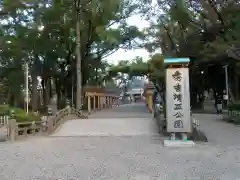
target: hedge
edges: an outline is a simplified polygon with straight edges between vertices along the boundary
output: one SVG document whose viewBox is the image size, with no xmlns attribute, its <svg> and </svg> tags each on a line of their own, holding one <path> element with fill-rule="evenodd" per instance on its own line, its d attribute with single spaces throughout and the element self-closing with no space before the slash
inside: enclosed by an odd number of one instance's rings
<svg viewBox="0 0 240 180">
<path fill-rule="evenodd" d="M 233 111 L 240 111 L 240 103 L 236 103 L 234 104 L 229 104 L 228 106 L 228 110 Z"/>
<path fill-rule="evenodd" d="M 30 112 L 27 114 L 24 110 L 19 108 L 11 107 L 8 105 L 0 105 L 0 116 L 8 116 L 6 115 L 10 116 L 11 114 L 12 109 L 14 112 L 14 116 L 17 122 L 25 122 L 34 121 L 38 121 L 40 120 L 40 116 L 37 115 L 32 112 Z"/>
</svg>

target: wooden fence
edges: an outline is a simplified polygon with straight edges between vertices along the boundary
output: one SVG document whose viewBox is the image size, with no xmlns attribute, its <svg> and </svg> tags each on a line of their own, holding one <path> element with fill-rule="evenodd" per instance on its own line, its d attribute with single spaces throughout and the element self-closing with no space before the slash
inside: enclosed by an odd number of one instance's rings
<svg viewBox="0 0 240 180">
<path fill-rule="evenodd" d="M 65 120 L 66 122 L 66 117 L 70 116 L 71 114 L 76 116 L 81 119 L 85 119 L 89 117 L 85 115 L 84 116 L 83 112 L 67 105 L 67 107 L 56 112 L 56 114 L 42 117 L 43 118 L 39 121 L 25 122 L 18 123 L 14 118 L 15 117 L 10 117 L 6 116 L 0 117 L 0 136 L 5 136 L 2 139 L 14 141 L 15 140 L 31 136 L 41 135 L 53 133 Z M 108 94 L 93 92 L 90 92 L 86 93 L 88 112 L 90 115 L 93 111 L 113 107 L 114 105 L 118 106 L 119 104 L 119 97 L 112 94 Z M 53 114 L 51 113 L 49 112 L 49 114 Z"/>
<path fill-rule="evenodd" d="M 119 101 L 119 96 L 118 96 L 111 94 L 97 93 L 92 92 L 88 92 L 86 93 L 87 103 L 87 109 L 89 114 L 90 114 L 94 111 L 99 110 L 106 108 L 111 108 L 115 105 L 118 106 L 120 102 Z"/>
<path fill-rule="evenodd" d="M 72 114 L 78 116 L 76 117 L 84 119 L 88 118 L 87 116 L 83 115 L 84 114 L 80 111 L 72 107 L 69 106 L 59 111 L 54 115 L 50 116 L 44 116 L 40 121 L 24 122 L 17 122 L 14 118 L 6 116 L 7 117 L 0 117 L 1 127 L 1 131 L 4 133 L 0 133 L 3 137 L 0 139 L 10 140 L 12 141 L 30 136 L 42 135 L 51 133 L 55 131 L 66 119 L 63 118 Z"/>
</svg>

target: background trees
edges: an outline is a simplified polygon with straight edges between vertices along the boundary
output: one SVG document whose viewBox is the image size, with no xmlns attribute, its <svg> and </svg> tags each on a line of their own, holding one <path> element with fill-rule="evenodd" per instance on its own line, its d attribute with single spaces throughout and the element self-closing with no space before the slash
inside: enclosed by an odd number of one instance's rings
<svg viewBox="0 0 240 180">
<path fill-rule="evenodd" d="M 1 35 L 0 58 L 1 68 L 0 66 L 2 92 L 6 101 L 12 104 L 20 105 L 23 99 L 24 72 L 25 64 L 28 63 L 31 77 L 29 77 L 30 83 L 31 105 L 33 110 L 37 110 L 41 101 L 39 94 L 42 93 L 43 97 L 43 104 L 46 105 L 50 103 L 50 99 L 56 90 L 59 102 L 67 97 L 71 97 L 72 87 L 74 94 L 76 98 L 76 69 L 77 57 L 80 64 L 77 69 L 81 71 L 81 87 L 87 84 L 94 85 L 102 85 L 107 64 L 101 60 L 119 48 L 130 48 L 132 40 L 137 37 L 141 38 L 142 34 L 135 26 L 129 26 L 126 22 L 127 18 L 140 11 L 140 1 L 116 0 L 106 0 L 102 1 L 92 0 L 81 1 L 75 0 L 69 1 L 65 0 L 61 1 L 55 0 L 42 0 L 38 1 L 34 0 L 17 0 L 13 2 L 8 0 L 1 1 L 0 9 Z M 39 85 L 39 79 L 41 79 L 41 83 Z"/>
<path fill-rule="evenodd" d="M 183 0 L 174 1 L 168 0 L 158 0 L 154 7 L 145 14 L 146 19 L 151 22 L 151 26 L 145 30 L 146 41 L 140 46 L 146 48 L 150 52 L 154 54 L 154 50 L 161 49 L 162 57 L 190 57 L 191 61 L 190 68 L 190 73 L 191 93 L 203 93 L 204 90 L 212 89 L 215 91 L 222 91 L 225 87 L 225 77 L 223 65 L 228 65 L 228 70 L 230 79 L 229 84 L 232 97 L 238 97 L 239 85 L 237 72 L 239 68 L 237 64 L 240 56 L 239 45 L 239 17 L 240 1 L 194 0 L 183 1 Z M 159 74 L 163 74 L 164 70 L 160 68 L 160 70 L 153 73 L 150 67 L 148 73 L 144 69 L 145 74 L 152 75 L 157 73 Z M 134 68 L 129 68 L 131 74 Z M 153 63 L 148 62 L 148 66 Z M 216 79 L 221 79 L 221 81 L 216 81 Z"/>
<path fill-rule="evenodd" d="M 182 1 L 160 0 L 153 7 L 150 0 L 85 0 L 81 1 L 77 0 L 13 0 L 2 0 L 0 4 L 0 20 L 1 24 L 0 33 L 0 57 L 1 91 L 2 99 L 14 105 L 21 105 L 23 101 L 24 70 L 27 62 L 30 74 L 29 80 L 30 84 L 31 106 L 33 110 L 37 110 L 40 104 L 46 105 L 50 103 L 51 98 L 56 92 L 59 103 L 66 98 L 80 99 L 75 96 L 81 94 L 81 86 L 88 85 L 103 86 L 103 82 L 117 77 L 127 81 L 123 74 L 127 73 L 130 77 L 140 75 L 146 75 L 153 81 L 157 82 L 164 87 L 164 70 L 163 61 L 164 57 L 191 57 L 190 71 L 191 75 L 191 90 L 200 92 L 207 88 L 224 89 L 224 83 L 216 82 L 216 78 L 224 78 L 224 73 L 222 65 L 229 64 L 231 89 L 236 97 L 239 90 L 237 82 L 239 78 L 235 73 L 239 70 L 236 62 L 240 59 L 239 46 L 239 31 L 240 5 L 239 1 L 195 0 Z M 121 48 L 130 49 L 135 47 L 146 48 L 153 54 L 147 61 L 138 57 L 131 62 L 122 61 L 116 66 L 111 66 L 102 59 Z M 141 14 L 152 24 L 141 33 L 136 27 L 127 25 L 127 19 L 135 14 Z M 153 53 L 158 49 L 162 49 L 159 54 Z M 139 43 L 136 39 L 144 40 Z M 76 86 L 76 81 L 81 84 Z M 109 72 L 105 71 L 108 66 Z"/>
</svg>

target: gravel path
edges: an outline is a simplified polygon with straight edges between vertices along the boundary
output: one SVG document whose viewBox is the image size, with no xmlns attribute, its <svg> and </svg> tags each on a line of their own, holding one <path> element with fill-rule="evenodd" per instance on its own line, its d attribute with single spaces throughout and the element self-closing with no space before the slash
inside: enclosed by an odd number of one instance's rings
<svg viewBox="0 0 240 180">
<path fill-rule="evenodd" d="M 231 123 L 227 123 L 226 121 L 222 121 L 221 118 L 222 118 L 221 115 L 211 114 L 194 114 L 193 116 L 200 121 L 200 129 L 202 129 L 208 137 L 209 143 L 213 144 L 217 146 L 226 147 L 235 147 L 240 148 L 240 126 L 237 126 Z"/>
<path fill-rule="evenodd" d="M 66 122 L 66 123 L 61 127 L 53 134 L 51 136 L 59 137 L 76 136 L 125 136 L 146 135 L 154 135 L 158 134 L 156 125 L 155 125 L 154 121 L 148 118 L 119 118 L 99 119 L 95 118 L 97 119 L 85 119 L 87 120 L 80 119 Z"/>
<path fill-rule="evenodd" d="M 90 136 L 86 137 L 82 136 L 68 137 L 37 137 L 26 140 L 13 143 L 0 143 L 0 180 L 236 180 L 240 179 L 240 147 L 237 140 L 239 139 L 238 128 L 234 128 L 228 124 L 224 125 L 220 122 L 217 116 L 201 115 L 195 115 L 200 121 L 202 127 L 210 137 L 210 143 L 198 143 L 196 148 L 164 148 L 162 144 L 163 138 L 152 133 L 141 135 L 141 133 L 130 136 Z M 120 112 L 124 114 L 124 121 L 128 120 L 127 115 L 131 114 L 133 119 L 136 119 L 137 108 L 139 110 L 138 114 L 144 115 L 144 107 L 139 105 L 129 105 L 127 106 L 122 106 Z M 223 144 L 221 134 L 226 135 Z M 107 121 L 115 116 L 112 114 Z M 94 114 L 89 120 L 94 120 Z M 116 107 L 115 112 L 120 111 Z M 236 137 L 231 142 L 232 137 Z M 141 119 L 147 118 L 143 116 Z M 140 119 L 139 123 L 143 123 Z"/>
<path fill-rule="evenodd" d="M 202 180 L 235 180 L 240 179 L 240 149 L 232 148 L 221 148 L 202 144 L 198 144 L 197 148 L 187 149 L 167 149 L 162 146 L 162 141 L 159 137 L 141 136 L 135 136 L 131 137 L 85 137 L 45 138 L 33 139 L 26 141 L 13 144 L 0 144 L 0 180 L 82 180 L 80 179 L 88 180 L 143 180 L 193 180 L 197 179 Z"/>
</svg>

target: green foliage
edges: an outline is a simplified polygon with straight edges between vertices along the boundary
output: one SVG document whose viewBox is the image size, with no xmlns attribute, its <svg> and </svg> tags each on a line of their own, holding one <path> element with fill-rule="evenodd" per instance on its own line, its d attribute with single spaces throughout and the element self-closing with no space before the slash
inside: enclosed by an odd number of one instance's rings
<svg viewBox="0 0 240 180">
<path fill-rule="evenodd" d="M 1 86 L 4 86 L 4 94 L 7 98 L 7 101 L 13 104 L 19 103 L 22 99 L 23 92 L 21 87 L 24 85 L 24 63 L 28 61 L 29 67 L 29 72 L 31 76 L 31 80 L 36 82 L 37 76 L 41 76 L 43 80 L 42 86 L 45 95 L 51 96 L 50 91 L 52 85 L 50 79 L 55 80 L 58 91 L 59 99 L 63 99 L 62 95 L 71 96 L 71 87 L 76 85 L 76 24 L 80 21 L 80 52 L 82 68 L 82 85 L 89 84 L 99 86 L 105 80 L 107 63 L 101 60 L 120 48 L 130 49 L 138 44 L 133 41 L 136 38 L 144 38 L 143 34 L 134 26 L 127 25 L 127 19 L 139 12 L 143 9 L 141 0 L 134 1 L 128 0 L 108 0 L 100 1 L 96 0 L 86 1 L 81 1 L 77 8 L 76 0 L 71 1 L 65 0 L 59 1 L 55 0 L 51 1 L 41 0 L 13 0 L 15 1 L 5 0 L 0 4 L 0 21 L 2 22 L 0 32 L 1 37 L 0 42 L 0 77 Z M 37 105 L 37 83 L 33 83 L 29 86 L 32 99 L 32 106 Z M 49 102 L 48 98 L 43 98 L 45 106 Z M 36 107 L 31 108 L 36 109 Z"/>
<path fill-rule="evenodd" d="M 130 79 L 134 76 L 149 76 L 147 77 L 151 79 L 150 80 L 160 83 L 164 82 L 165 73 L 164 66 L 163 56 L 160 54 L 154 54 L 148 61 L 144 62 L 142 58 L 138 57 L 137 57 L 130 62 L 120 61 L 118 65 L 114 66 L 112 66 L 109 70 L 109 74 L 110 74 L 115 77 L 119 74 L 117 73 L 124 73 L 129 75 L 128 79 L 129 78 Z"/>
<path fill-rule="evenodd" d="M 240 111 L 240 103 L 235 103 L 233 104 L 229 104 L 228 106 L 228 110 L 233 111 Z"/>
<path fill-rule="evenodd" d="M 234 124 L 239 125 L 240 125 L 240 118 L 239 114 L 240 110 L 240 103 L 236 103 L 228 105 L 228 115 L 230 118 L 234 123 Z"/>
<path fill-rule="evenodd" d="M 10 116 L 11 115 L 11 111 L 14 111 L 14 116 L 17 122 L 23 122 L 38 121 L 40 120 L 40 116 L 35 115 L 34 113 L 30 112 L 27 114 L 23 109 L 11 107 L 8 105 L 0 105 L 0 116 L 6 116 L 6 115 Z"/>
<path fill-rule="evenodd" d="M 9 109 L 9 105 L 0 105 L 0 116 L 10 115 L 9 112 L 10 114 Z"/>
<path fill-rule="evenodd" d="M 191 59 L 196 60 L 194 64 L 200 63 L 203 61 L 211 61 L 217 59 L 221 56 L 229 56 L 236 60 L 240 59 L 239 55 L 236 52 L 240 46 L 239 25 L 239 10 L 240 4 L 236 1 L 217 1 L 213 3 L 206 3 L 206 1 L 202 0 L 182 1 L 184 0 L 173 1 L 163 0 L 158 2 L 158 9 L 162 9 L 159 13 L 155 8 L 152 13 L 157 16 L 158 22 L 152 22 L 152 25 L 146 33 L 151 37 L 151 42 L 146 42 L 145 46 L 152 51 L 160 47 L 164 56 L 175 57 L 191 57 Z"/>
</svg>

